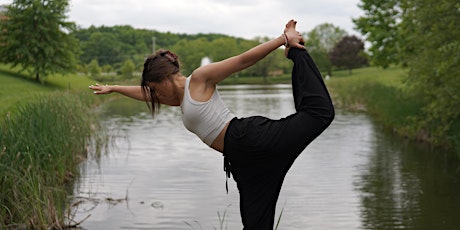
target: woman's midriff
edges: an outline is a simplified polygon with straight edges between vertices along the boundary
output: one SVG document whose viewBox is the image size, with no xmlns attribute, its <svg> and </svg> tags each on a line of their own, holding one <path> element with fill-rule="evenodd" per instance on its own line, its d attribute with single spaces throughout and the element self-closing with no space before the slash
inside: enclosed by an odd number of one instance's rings
<svg viewBox="0 0 460 230">
<path fill-rule="evenodd" d="M 212 148 L 222 153 L 223 153 L 224 148 L 224 144 L 225 134 L 227 129 L 230 122 L 227 122 L 227 123 L 223 129 L 219 134 L 216 139 L 215 139 L 211 145 L 211 149 Z"/>
</svg>

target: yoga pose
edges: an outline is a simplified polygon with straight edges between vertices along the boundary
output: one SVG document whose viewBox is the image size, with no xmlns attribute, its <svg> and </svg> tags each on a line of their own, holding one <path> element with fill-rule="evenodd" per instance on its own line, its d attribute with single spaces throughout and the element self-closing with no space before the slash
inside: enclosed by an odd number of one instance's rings
<svg viewBox="0 0 460 230">
<path fill-rule="evenodd" d="M 282 35 L 272 40 L 259 45 L 239 55 L 214 63 L 199 67 L 187 78 L 180 73 L 180 66 L 176 55 L 169 51 L 159 50 L 145 61 L 142 77 L 141 86 L 94 85 L 89 87 L 97 94 L 105 94 L 116 92 L 135 99 L 150 102 L 149 107 L 154 114 L 161 104 L 181 107 L 183 123 L 188 130 L 196 134 L 205 144 L 224 154 L 224 168 L 229 178 L 232 174 L 240 194 L 240 211 L 243 225 L 245 230 L 262 229 L 273 229 L 276 205 L 285 175 L 299 154 L 319 135 L 329 126 L 334 117 L 334 109 L 328 92 L 319 71 L 304 46 L 304 42 L 300 33 L 296 31 L 296 21 L 291 20 L 287 23 Z M 286 46 L 285 56 L 293 61 L 292 80 L 292 87 L 296 112 L 284 118 L 275 120 L 260 116 L 238 118 L 225 106 L 215 86 L 230 75 L 251 66 L 282 45 Z"/>
</svg>

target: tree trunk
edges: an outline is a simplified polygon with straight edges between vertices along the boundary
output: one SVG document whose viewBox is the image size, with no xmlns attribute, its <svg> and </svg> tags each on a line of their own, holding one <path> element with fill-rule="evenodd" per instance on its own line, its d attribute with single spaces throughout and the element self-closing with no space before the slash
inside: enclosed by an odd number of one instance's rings
<svg viewBox="0 0 460 230">
<path fill-rule="evenodd" d="M 36 73 L 35 81 L 39 82 L 40 80 L 39 73 Z"/>
</svg>

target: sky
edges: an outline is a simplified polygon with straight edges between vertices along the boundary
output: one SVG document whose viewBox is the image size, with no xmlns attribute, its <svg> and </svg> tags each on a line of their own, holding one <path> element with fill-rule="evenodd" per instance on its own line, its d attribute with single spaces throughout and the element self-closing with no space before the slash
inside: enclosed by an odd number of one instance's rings
<svg viewBox="0 0 460 230">
<path fill-rule="evenodd" d="M 361 0 L 165 0 L 71 0 L 68 15 L 68 21 L 72 21 L 84 29 L 92 25 L 97 26 L 130 25 L 135 28 L 156 30 L 160 32 L 166 32 L 192 34 L 203 33 L 216 33 L 249 39 L 259 36 L 277 37 L 281 34 L 287 21 L 291 19 L 297 20 L 297 30 L 301 32 L 308 32 L 320 24 L 329 23 L 347 31 L 351 35 L 361 36 L 354 29 L 352 18 L 356 18 L 364 14 L 358 6 Z M 9 4 L 13 0 L 0 0 L 0 5 Z"/>
</svg>

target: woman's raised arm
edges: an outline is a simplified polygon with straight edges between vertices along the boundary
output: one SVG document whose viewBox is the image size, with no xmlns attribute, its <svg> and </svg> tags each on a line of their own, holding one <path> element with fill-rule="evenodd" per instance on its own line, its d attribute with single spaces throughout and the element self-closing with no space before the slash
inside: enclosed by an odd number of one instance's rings
<svg viewBox="0 0 460 230">
<path fill-rule="evenodd" d="M 193 72 L 194 77 L 198 77 L 201 81 L 205 81 L 208 85 L 213 86 L 232 74 L 245 69 L 253 65 L 273 51 L 281 46 L 287 44 L 288 46 L 305 49 L 305 47 L 300 44 L 302 37 L 300 33 L 295 30 L 296 21 L 290 20 L 287 24 L 283 34 L 274 39 L 259 45 L 239 55 L 217 62 L 200 67 Z"/>
</svg>

